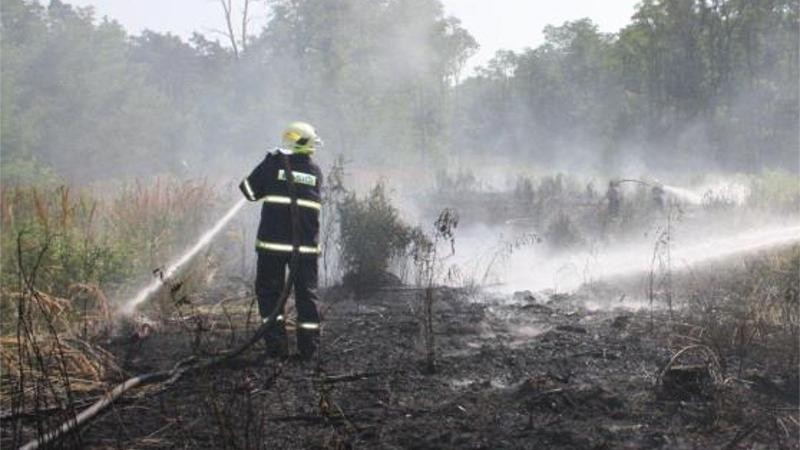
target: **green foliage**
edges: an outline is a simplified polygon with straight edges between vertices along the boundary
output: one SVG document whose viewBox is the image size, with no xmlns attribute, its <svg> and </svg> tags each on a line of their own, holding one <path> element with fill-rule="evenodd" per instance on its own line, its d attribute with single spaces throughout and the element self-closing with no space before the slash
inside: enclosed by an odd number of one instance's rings
<svg viewBox="0 0 800 450">
<path fill-rule="evenodd" d="M 69 297 L 73 284 L 89 284 L 99 286 L 105 290 L 115 290 L 131 280 L 140 278 L 184 248 L 200 231 L 215 203 L 215 199 L 206 183 L 189 182 L 185 183 L 157 181 L 148 187 L 141 184 L 125 188 L 113 199 L 87 191 L 75 192 L 67 187 L 49 188 L 5 187 L 0 193 L 3 232 L 0 236 L 0 248 L 2 255 L 2 286 L 16 290 L 21 269 L 28 279 L 35 271 L 35 287 L 56 297 Z"/>
<path fill-rule="evenodd" d="M 33 177 L 24 165 L 50 167 L 69 180 L 82 180 L 144 173 L 144 168 L 164 170 L 169 164 L 157 164 L 176 147 L 173 135 L 180 126 L 168 99 L 146 80 L 141 66 L 135 64 L 129 59 L 127 37 L 123 29 L 113 21 L 95 24 L 91 9 L 74 9 L 57 1 L 44 8 L 35 3 L 13 0 L 3 3 L 2 16 L 2 94 L 3 102 L 2 115 L 3 155 L 15 164 L 3 167 L 3 177 L 9 181 L 24 181 Z"/>
<path fill-rule="evenodd" d="M 30 188 L 3 189 L 2 193 L 3 215 L 2 253 L 3 257 L 3 286 L 15 286 L 19 269 L 28 274 L 37 273 L 37 288 L 58 296 L 65 296 L 71 284 L 85 282 L 107 282 L 125 274 L 130 269 L 109 238 L 98 234 L 97 201 L 82 192 L 76 196 L 66 186 L 54 190 Z"/>
<path fill-rule="evenodd" d="M 91 8 L 75 8 L 55 0 L 48 7 L 24 0 L 9 0 L 2 3 L 2 127 L 4 160 L 20 163 L 2 166 L 4 179 L 23 182 L 32 178 L 24 164 L 49 167 L 72 182 L 151 173 L 174 172 L 216 161 L 228 161 L 234 151 L 253 150 L 275 142 L 278 130 L 288 119 L 302 117 L 312 122 L 328 136 L 335 136 L 339 148 L 368 161 L 386 161 L 381 142 L 394 142 L 394 160 L 418 161 L 446 151 L 451 85 L 457 80 L 467 58 L 478 46 L 455 18 L 445 17 L 439 0 L 374 2 L 369 0 L 303 1 L 270 0 L 271 20 L 259 35 L 251 35 L 236 53 L 197 34 L 188 43 L 175 36 L 145 31 L 139 36 L 128 36 L 116 22 L 98 21 Z"/>
<path fill-rule="evenodd" d="M 357 286 L 373 286 L 383 284 L 388 270 L 393 259 L 405 255 L 415 241 L 420 240 L 422 233 L 404 222 L 386 194 L 385 187 L 382 183 L 377 183 L 364 198 L 360 199 L 351 192 L 338 207 L 340 226 L 341 257 L 347 280 Z"/>
<path fill-rule="evenodd" d="M 455 18 L 446 16 L 440 0 L 269 0 L 270 18 L 266 27 L 241 39 L 237 52 L 197 34 L 189 40 L 149 31 L 130 37 L 117 22 L 96 19 L 92 8 L 76 8 L 55 0 L 45 7 L 36 1 L 6 0 L 0 6 L 2 41 L 0 126 L 3 158 L 0 174 L 5 182 L 26 183 L 57 176 L 71 183 L 209 167 L 274 143 L 281 125 L 293 117 L 312 121 L 338 150 L 367 164 L 446 163 L 450 155 L 489 154 L 541 163 L 564 162 L 615 168 L 630 158 L 657 167 L 696 168 L 698 163 L 749 172 L 778 167 L 796 167 L 798 139 L 798 5 L 791 0 L 751 1 L 647 0 L 638 5 L 631 23 L 616 34 L 602 33 L 588 18 L 545 28 L 545 43 L 520 53 L 503 50 L 474 76 L 462 81 L 464 63 L 479 45 Z"/>
<path fill-rule="evenodd" d="M 783 0 L 773 2 L 672 0 L 650 1 L 639 3 L 633 22 L 614 35 L 600 33 L 595 25 L 585 19 L 545 28 L 545 44 L 520 54 L 502 50 L 477 76 L 458 87 L 463 103 L 463 133 L 457 133 L 459 147 L 480 152 L 490 149 L 541 162 L 579 161 L 590 166 L 599 163 L 611 169 L 632 158 L 656 167 L 696 169 L 698 164 L 748 171 L 760 171 L 763 167 L 797 167 L 798 129 L 798 44 L 800 35 L 797 2 Z"/>
</svg>

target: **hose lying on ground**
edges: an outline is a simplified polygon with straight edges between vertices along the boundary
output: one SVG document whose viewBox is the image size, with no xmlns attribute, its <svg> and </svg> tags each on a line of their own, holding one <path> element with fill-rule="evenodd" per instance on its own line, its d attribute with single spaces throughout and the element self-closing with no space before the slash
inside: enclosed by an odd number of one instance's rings
<svg viewBox="0 0 800 450">
<path fill-rule="evenodd" d="M 288 277 L 275 308 L 256 330 L 250 339 L 233 349 L 215 358 L 198 363 L 192 358 L 178 362 L 172 370 L 141 374 L 128 379 L 108 392 L 99 400 L 72 418 L 64 422 L 58 427 L 44 433 L 39 437 L 23 445 L 19 450 L 35 450 L 63 436 L 91 420 L 120 397 L 127 391 L 136 387 L 165 382 L 170 385 L 176 382 L 184 375 L 218 366 L 235 358 L 264 337 L 269 327 L 276 322 L 278 316 L 281 315 L 293 285 L 298 260 L 299 236 L 299 214 L 296 198 L 296 190 L 293 173 L 288 158 L 283 154 L 283 163 L 286 169 L 288 190 L 292 200 L 290 205 L 292 222 L 292 239 L 294 250 L 290 260 Z"/>
<path fill-rule="evenodd" d="M 264 336 L 269 326 L 274 323 L 288 297 L 288 282 L 280 301 L 273 312 L 256 330 L 250 339 L 234 349 L 218 357 L 196 364 L 191 365 L 185 361 L 181 361 L 171 370 L 141 374 L 133 377 L 116 386 L 99 400 L 72 418 L 62 423 L 59 427 L 44 433 L 42 436 L 29 442 L 20 448 L 20 450 L 35 450 L 61 437 L 90 420 L 120 397 L 127 391 L 136 387 L 163 382 L 173 384 L 184 375 L 201 370 L 214 367 L 231 360 L 241 354 Z M 290 278 L 293 271 L 290 270 Z"/>
</svg>

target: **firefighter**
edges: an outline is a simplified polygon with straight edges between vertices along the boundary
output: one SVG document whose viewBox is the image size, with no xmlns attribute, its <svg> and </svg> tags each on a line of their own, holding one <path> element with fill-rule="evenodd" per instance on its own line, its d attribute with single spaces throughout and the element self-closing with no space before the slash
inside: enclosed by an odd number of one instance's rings
<svg viewBox="0 0 800 450">
<path fill-rule="evenodd" d="M 659 183 L 655 183 L 651 189 L 652 200 L 654 208 L 658 211 L 663 211 L 665 204 L 665 192 L 663 186 Z"/>
<path fill-rule="evenodd" d="M 301 358 L 307 360 L 313 356 L 318 344 L 320 328 L 320 317 L 316 306 L 317 296 L 318 266 L 317 259 L 321 252 L 318 242 L 322 175 L 318 166 L 312 161 L 311 156 L 322 143 L 312 126 L 302 121 L 289 124 L 282 135 L 282 147 L 267 153 L 266 157 L 240 184 L 241 191 L 248 200 L 263 202 L 256 243 L 257 259 L 257 271 L 255 287 L 261 317 L 264 321 L 277 306 L 286 281 L 288 267 L 295 271 L 293 284 L 297 317 L 296 327 L 298 352 Z M 280 311 L 276 321 L 269 326 L 265 337 L 268 357 L 286 357 L 289 353 L 283 311 Z M 296 252 L 296 267 L 289 266 Z M 294 190 L 290 184 L 289 173 L 293 174 Z M 296 196 L 296 205 L 291 205 L 293 192 Z M 299 217 L 293 217 L 292 211 L 297 211 Z"/>
<path fill-rule="evenodd" d="M 621 202 L 619 190 L 619 182 L 612 179 L 609 183 L 606 195 L 608 216 L 609 219 L 614 219 L 618 217 L 620 210 L 620 204 Z"/>
</svg>

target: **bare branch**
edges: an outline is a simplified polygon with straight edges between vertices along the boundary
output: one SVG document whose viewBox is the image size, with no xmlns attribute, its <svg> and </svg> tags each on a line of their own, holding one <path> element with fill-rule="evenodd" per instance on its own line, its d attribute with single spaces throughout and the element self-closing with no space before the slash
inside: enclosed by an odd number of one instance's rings
<svg viewBox="0 0 800 450">
<path fill-rule="evenodd" d="M 248 15 L 250 0 L 244 0 L 244 3 L 242 15 L 241 39 L 242 52 L 246 50 L 247 40 L 247 33 Z"/>
<path fill-rule="evenodd" d="M 234 52 L 234 56 L 238 59 L 239 55 L 238 44 L 237 46 L 236 36 L 233 29 L 232 20 L 232 0 L 220 0 L 220 3 L 223 9 L 227 28 L 227 34 L 230 42 L 232 46 Z"/>
</svg>

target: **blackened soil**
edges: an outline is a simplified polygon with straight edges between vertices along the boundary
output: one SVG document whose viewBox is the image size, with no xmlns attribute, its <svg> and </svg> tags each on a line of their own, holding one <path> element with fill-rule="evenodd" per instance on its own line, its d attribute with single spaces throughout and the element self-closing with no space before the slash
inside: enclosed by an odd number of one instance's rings
<svg viewBox="0 0 800 450">
<path fill-rule="evenodd" d="M 85 448 L 206 448 L 210 449 L 349 448 L 464 448 L 593 449 L 798 448 L 798 403 L 774 381 L 763 383 L 732 379 L 711 370 L 708 382 L 684 393 L 665 390 L 659 376 L 676 349 L 666 330 L 666 313 L 617 309 L 591 313 L 570 297 L 538 299 L 522 295 L 513 300 L 451 290 L 437 290 L 434 308 L 434 373 L 426 357 L 424 298 L 420 290 L 394 288 L 357 301 L 344 294 L 331 291 L 326 297 L 323 345 L 317 362 L 264 360 L 260 344 L 228 366 L 186 377 L 166 389 L 154 386 L 136 390 L 82 430 L 79 438 L 62 441 Z M 129 374 L 170 367 L 178 360 L 194 353 L 202 358 L 245 338 L 246 300 L 236 309 L 235 301 L 227 306 L 225 315 L 217 308 L 207 310 L 207 316 L 168 324 L 141 342 L 114 347 Z M 687 353 L 687 363 L 705 364 Z"/>
</svg>

